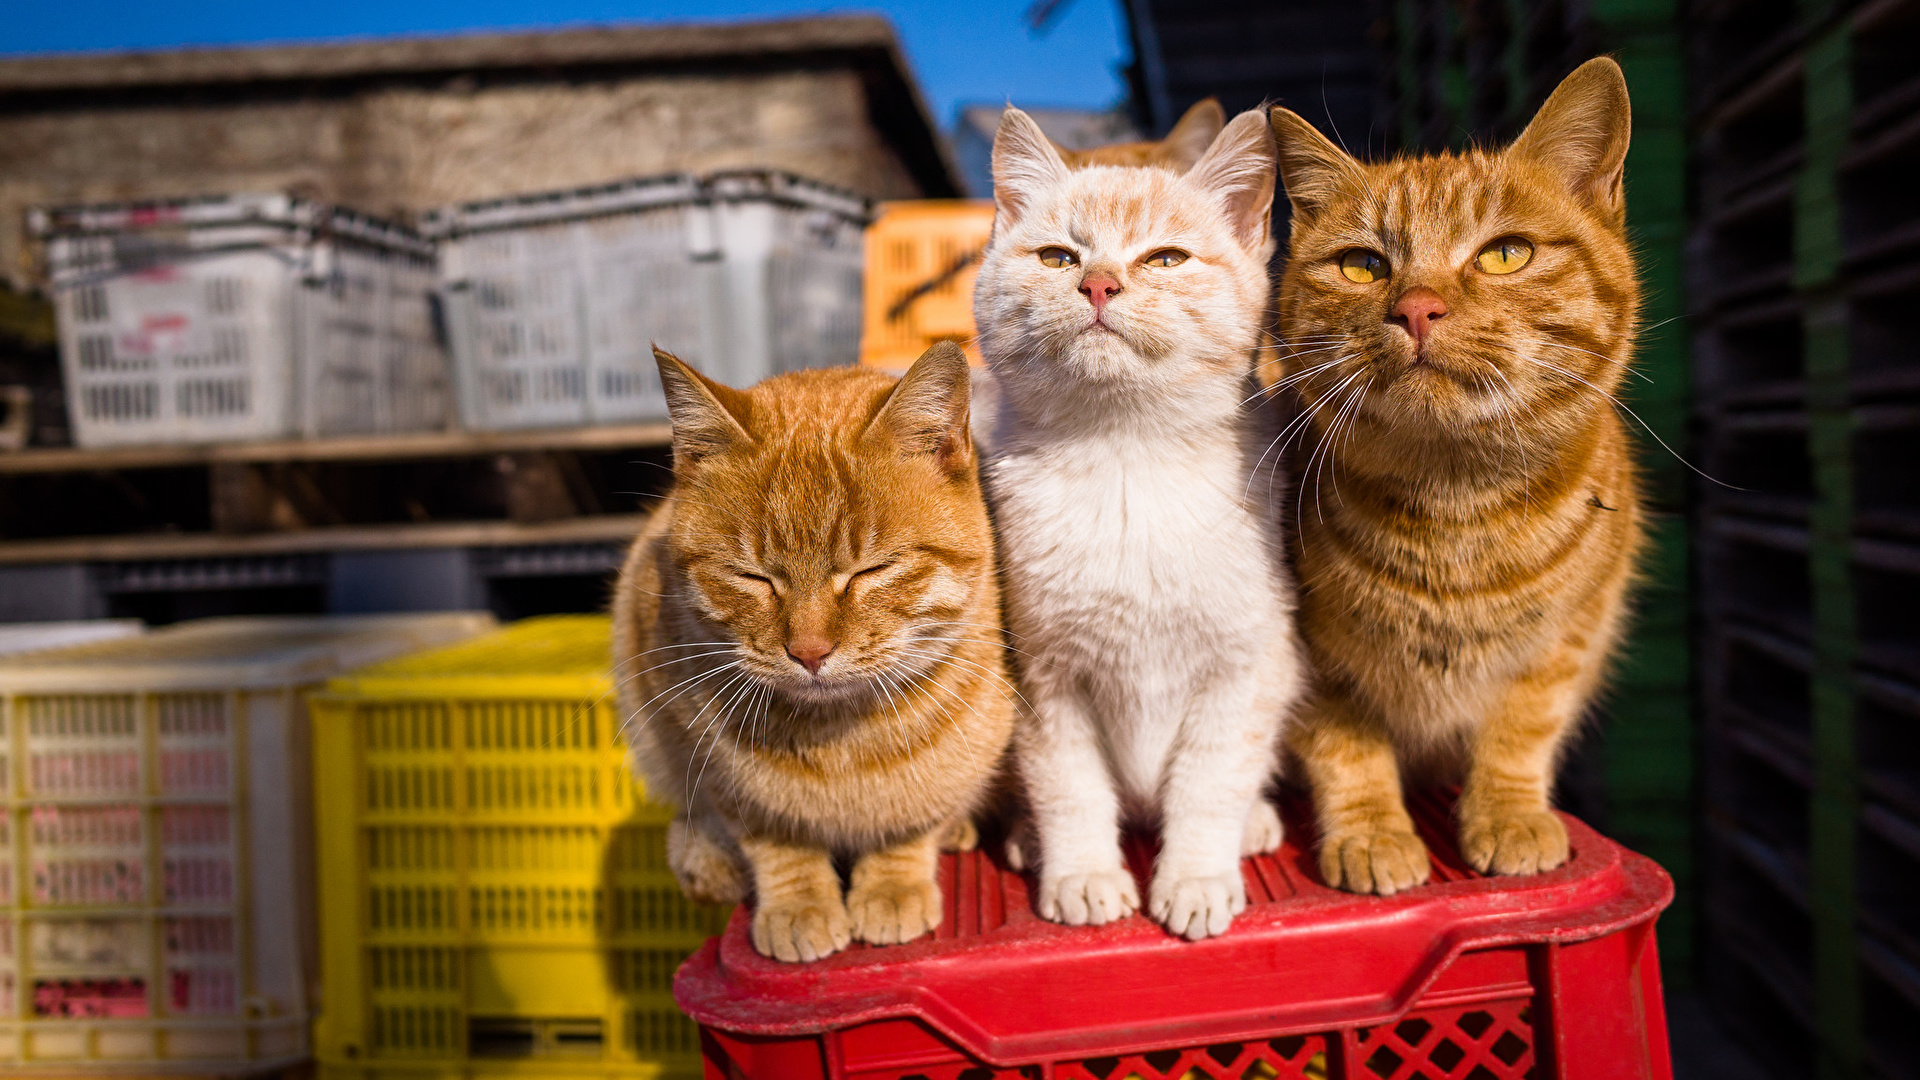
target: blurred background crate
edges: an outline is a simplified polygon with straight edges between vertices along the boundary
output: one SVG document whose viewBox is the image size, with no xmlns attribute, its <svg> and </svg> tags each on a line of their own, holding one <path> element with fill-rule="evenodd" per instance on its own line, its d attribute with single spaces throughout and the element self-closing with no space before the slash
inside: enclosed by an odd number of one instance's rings
<svg viewBox="0 0 1920 1080">
<path fill-rule="evenodd" d="M 945 340 L 961 343 L 973 364 L 981 364 L 971 301 L 979 262 L 991 230 L 994 205 L 989 201 L 929 200 L 883 204 L 866 236 L 865 320 L 860 349 L 860 363 L 904 371 L 932 344 Z"/>
<path fill-rule="evenodd" d="M 428 216 L 427 229 L 441 241 L 448 327 L 457 370 L 463 423 L 476 430 L 664 420 L 667 412 L 651 348 L 656 344 L 720 381 L 744 387 L 778 371 L 852 363 L 858 356 L 862 232 L 870 211 L 866 199 L 778 172 L 738 172 L 708 177 L 673 176 L 447 208 Z"/>
<path fill-rule="evenodd" d="M 697 1031 L 673 1004 L 670 982 L 678 963 L 724 925 L 728 911 L 684 901 L 664 860 L 668 809 L 649 803 L 629 770 L 610 674 L 610 622 L 601 615 L 530 619 L 468 643 L 391 661 L 336 679 L 313 697 L 324 1003 L 316 1028 L 316 1054 L 326 1077 L 693 1076 L 700 1072 Z"/>
<path fill-rule="evenodd" d="M 1920 215 L 1911 192 L 1919 157 L 1920 5 L 1910 1 L 1806 6 L 1715 0 L 1693 4 L 1687 41 L 1697 207 L 1689 239 L 1692 328 L 1699 346 L 1693 409 L 1705 469 L 1735 488 L 1695 485 L 1701 622 L 1702 977 L 1709 1001 L 1779 1075 L 1912 1077 L 1920 1058 L 1920 758 L 1910 733 L 1920 720 L 1920 489 L 1914 480 L 1920 442 L 1920 346 L 1895 325 L 1920 305 Z"/>
<path fill-rule="evenodd" d="M 301 692 L 340 671 L 407 651 L 470 636 L 492 624 L 483 614 L 349 618 L 208 620 L 132 637 L 0 659 L 0 1063 L 12 1076 L 139 1069 L 233 1073 L 304 1059 L 318 973 L 314 922 L 309 734 Z"/>
<path fill-rule="evenodd" d="M 0 656 L 65 647 L 134 636 L 144 632 L 144 624 L 138 619 L 102 619 L 0 624 Z"/>
<path fill-rule="evenodd" d="M 432 333 L 429 299 L 434 263 L 431 245 L 401 228 L 340 209 L 275 195 L 238 195 L 203 199 L 72 207 L 34 213 L 33 230 L 44 239 L 59 320 L 63 366 L 75 441 L 84 447 L 428 430 L 445 425 L 449 407 L 445 358 Z"/>
</svg>

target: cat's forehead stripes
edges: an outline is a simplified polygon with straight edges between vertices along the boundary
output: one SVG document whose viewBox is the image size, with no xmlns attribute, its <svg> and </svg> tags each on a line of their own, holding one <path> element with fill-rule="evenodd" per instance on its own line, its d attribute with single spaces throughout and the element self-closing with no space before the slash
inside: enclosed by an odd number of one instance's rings
<svg viewBox="0 0 1920 1080">
<path fill-rule="evenodd" d="M 1037 239 L 1049 232 L 1064 236 L 1084 247 L 1105 249 L 1194 244 L 1209 233 L 1203 215 L 1212 210 L 1209 201 L 1182 189 L 1178 175 L 1163 169 L 1108 166 L 1079 170 L 1049 197 L 1040 202 L 1019 227 L 1022 235 Z"/>
</svg>

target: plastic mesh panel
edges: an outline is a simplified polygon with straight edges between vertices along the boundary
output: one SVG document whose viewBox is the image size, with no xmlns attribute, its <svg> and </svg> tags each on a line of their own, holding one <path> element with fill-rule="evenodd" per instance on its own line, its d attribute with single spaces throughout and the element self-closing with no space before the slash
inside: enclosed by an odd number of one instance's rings
<svg viewBox="0 0 1920 1080">
<path fill-rule="evenodd" d="M 1528 1003 L 1525 999 L 1488 1003 L 1454 1009 L 1417 1012 L 1395 1024 L 1360 1031 L 1358 1057 L 1362 1067 L 1351 1072 L 1355 1080 L 1515 1080 L 1533 1076 L 1533 1037 Z"/>
<path fill-rule="evenodd" d="M 1060 1080 L 1120 1080 L 1131 1077 L 1140 1080 L 1327 1080 L 1327 1038 L 1316 1035 L 1220 1044 L 1205 1047 L 1151 1051 L 1142 1054 L 1088 1059 L 1055 1065 L 1053 1075 Z"/>
</svg>

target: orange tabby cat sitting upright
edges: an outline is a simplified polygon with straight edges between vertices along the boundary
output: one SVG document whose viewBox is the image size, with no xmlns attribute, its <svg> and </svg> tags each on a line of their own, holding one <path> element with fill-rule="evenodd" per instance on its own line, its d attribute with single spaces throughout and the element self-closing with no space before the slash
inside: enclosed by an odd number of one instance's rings
<svg viewBox="0 0 1920 1080">
<path fill-rule="evenodd" d="M 780 375 L 743 392 L 704 379 L 672 356 L 656 351 L 673 423 L 675 484 L 627 555 L 615 595 L 615 662 L 635 760 L 653 798 L 679 808 L 668 837 L 669 863 L 689 897 L 725 903 L 755 897 L 751 939 L 758 952 L 787 961 L 818 959 L 857 939 L 877 945 L 911 940 L 939 925 L 942 907 L 935 876 L 937 844 L 972 845 L 971 819 L 996 776 L 1014 722 L 1013 691 L 1005 670 L 994 549 L 968 429 L 968 363 L 957 346 L 943 342 L 928 350 L 898 382 L 872 369 L 809 370 Z M 850 889 L 843 900 L 835 856 L 851 859 Z"/>
<path fill-rule="evenodd" d="M 1120 142 L 1079 150 L 1053 145 L 1069 170 L 1105 165 L 1145 167 L 1156 166 L 1184 173 L 1200 159 L 1226 126 L 1227 118 L 1224 109 L 1216 98 L 1208 97 L 1191 106 L 1165 137 L 1159 140 L 1141 140 Z"/>
<path fill-rule="evenodd" d="M 1639 292 L 1625 230 L 1622 177 L 1629 138 L 1628 89 L 1616 63 L 1601 57 L 1570 74 L 1509 148 L 1360 164 L 1285 109 L 1272 112 L 1282 174 L 1294 210 L 1290 255 L 1280 288 L 1281 332 L 1304 413 L 1295 498 L 1301 629 L 1315 668 L 1315 689 L 1289 740 L 1312 787 L 1321 830 L 1320 867 L 1330 884 L 1387 895 L 1426 881 L 1430 862 L 1402 802 L 1401 775 L 1465 782 L 1456 810 L 1462 854 L 1481 871 L 1519 875 L 1552 869 L 1568 858 L 1567 832 L 1548 806 L 1558 752 L 1597 688 L 1620 635 L 1642 524 L 1630 443 L 1611 398 L 1628 369 L 1636 330 Z"/>
</svg>

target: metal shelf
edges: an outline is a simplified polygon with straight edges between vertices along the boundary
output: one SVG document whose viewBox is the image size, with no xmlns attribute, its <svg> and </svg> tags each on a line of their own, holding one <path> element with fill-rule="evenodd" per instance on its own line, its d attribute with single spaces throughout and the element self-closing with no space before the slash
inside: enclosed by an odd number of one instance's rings
<svg viewBox="0 0 1920 1080">
<path fill-rule="evenodd" d="M 82 537 L 47 540 L 0 541 L 0 564 L 184 559 L 428 548 L 487 547 L 631 540 L 648 519 L 644 514 L 603 514 L 538 524 L 525 524 L 503 521 L 335 527 L 241 536 L 210 534 L 163 534 L 140 536 Z"/>
<path fill-rule="evenodd" d="M 547 450 L 595 451 L 670 445 L 672 428 L 666 423 L 650 424 L 518 431 L 421 433 L 192 446 L 135 447 L 106 449 L 34 449 L 0 454 L 0 474 L 48 473 L 193 467 L 227 463 L 246 464 L 301 462 L 393 461 L 480 456 L 496 453 Z"/>
</svg>

